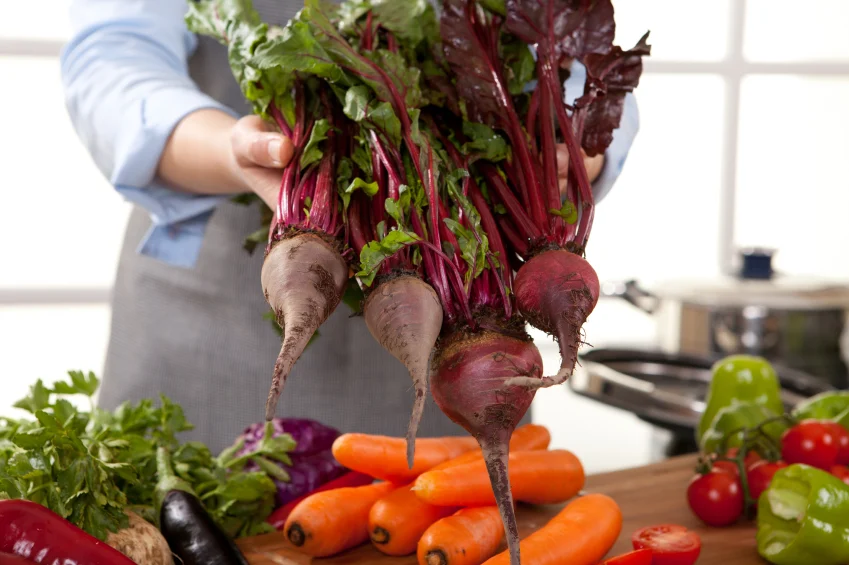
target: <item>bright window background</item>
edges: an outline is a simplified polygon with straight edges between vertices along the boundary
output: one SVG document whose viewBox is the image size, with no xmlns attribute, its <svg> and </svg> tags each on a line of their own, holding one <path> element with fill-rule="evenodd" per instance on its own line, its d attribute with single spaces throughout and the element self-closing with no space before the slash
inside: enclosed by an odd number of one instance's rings
<svg viewBox="0 0 849 565">
<path fill-rule="evenodd" d="M 849 278 L 848 242 L 849 178 L 845 171 L 849 145 L 849 4 L 843 0 L 809 0 L 802 11 L 791 0 L 613 0 L 617 10 L 617 42 L 628 48 L 649 28 L 653 53 L 637 93 L 642 126 L 617 187 L 600 206 L 588 254 L 603 281 L 633 278 L 648 283 L 671 278 L 716 276 L 728 268 L 736 246 L 757 245 L 779 249 L 775 264 L 782 272 Z M 0 210 L 0 415 L 14 413 L 10 407 L 37 377 L 53 381 L 69 369 L 101 371 L 109 327 L 108 297 L 129 208 L 103 179 L 73 133 L 64 108 L 56 56 L 60 44 L 68 38 L 67 0 L 31 0 L 9 4 L 0 20 L 0 84 L 17 86 L 0 89 L 0 186 L 4 198 Z M 592 471 L 646 463 L 651 457 L 652 429 L 623 412 L 578 399 L 565 387 L 539 393 L 533 416 L 552 428 L 555 446 L 573 448 Z M 657 331 L 653 321 L 624 303 L 603 299 L 586 327 L 588 338 L 595 346 L 651 344 Z M 548 371 L 558 365 L 557 353 L 543 336 L 539 339 Z M 584 432 L 589 421 L 598 434 Z"/>
</svg>

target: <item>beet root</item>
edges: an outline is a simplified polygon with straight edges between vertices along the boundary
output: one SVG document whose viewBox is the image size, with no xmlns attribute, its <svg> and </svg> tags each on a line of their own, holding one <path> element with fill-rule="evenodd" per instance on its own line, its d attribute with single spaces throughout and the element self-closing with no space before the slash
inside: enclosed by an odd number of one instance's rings
<svg viewBox="0 0 849 565">
<path fill-rule="evenodd" d="M 342 257 L 332 246 L 317 235 L 304 233 L 275 242 L 265 258 L 261 273 L 261 282 L 266 299 L 275 312 L 277 321 L 283 331 L 282 346 L 274 367 L 272 383 L 266 406 L 266 419 L 271 421 L 288 374 L 303 352 L 311 337 L 338 306 L 348 278 L 349 269 Z"/>
<path fill-rule="evenodd" d="M 424 409 L 427 391 L 428 371 L 431 354 L 442 327 L 443 310 L 437 294 L 429 284 L 414 276 L 404 275 L 380 284 L 370 293 L 364 305 L 364 318 L 369 331 L 378 342 L 407 368 L 414 385 L 415 397 L 406 437 L 408 466 L 413 467 L 416 434 Z"/>
<path fill-rule="evenodd" d="M 475 334 L 454 333 L 440 344 L 431 366 L 431 390 L 437 405 L 453 421 L 461 426 L 477 439 L 483 452 L 492 487 L 506 532 L 511 565 L 519 565 L 519 538 L 508 471 L 509 443 L 514 430 L 529 408 L 535 394 L 535 388 L 508 385 L 509 381 L 516 378 L 540 379 L 542 374 L 542 358 L 532 341 L 491 331 L 483 331 Z"/>
<path fill-rule="evenodd" d="M 586 260 L 575 254 L 562 249 L 546 251 L 533 257 L 520 268 L 514 282 L 514 291 L 519 312 L 535 327 L 556 337 L 561 355 L 561 368 L 555 376 L 532 379 L 521 377 L 512 380 L 507 384 L 538 388 L 553 386 L 564 383 L 572 373 L 577 362 L 578 350 L 582 342 L 582 327 L 597 304 L 599 293 L 599 282 L 596 272 Z"/>
</svg>

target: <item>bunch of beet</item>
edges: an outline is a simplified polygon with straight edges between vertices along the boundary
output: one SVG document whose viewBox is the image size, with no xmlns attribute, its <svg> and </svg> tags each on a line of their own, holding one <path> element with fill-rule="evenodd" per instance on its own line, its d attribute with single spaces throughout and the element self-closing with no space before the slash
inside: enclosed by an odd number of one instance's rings
<svg viewBox="0 0 849 565">
<path fill-rule="evenodd" d="M 572 373 L 582 338 L 582 326 L 598 301 L 599 279 L 583 256 L 594 218 L 593 194 L 581 156 L 603 154 L 620 122 L 625 94 L 637 86 L 648 47 L 645 37 L 630 51 L 613 45 L 615 27 L 611 0 L 444 0 L 438 13 L 426 0 L 349 0 L 337 6 L 311 2 L 284 28 L 265 25 L 246 1 L 206 0 L 191 4 L 188 21 L 194 31 L 214 37 L 227 46 L 232 71 L 256 112 L 277 125 L 294 143 L 294 157 L 284 171 L 276 209 L 269 225 L 261 285 L 283 335 L 265 413 L 271 420 L 287 376 L 309 342 L 346 295 L 361 293 L 362 314 L 373 337 L 408 369 L 415 395 L 407 437 L 409 466 L 415 462 L 414 441 L 429 387 L 441 410 L 475 437 L 485 454 L 492 485 L 505 526 L 512 564 L 519 563 L 518 535 L 507 469 L 510 435 L 526 413 L 538 388 L 561 383 Z M 541 357 L 525 329 L 527 323 L 552 335 L 559 342 L 563 364 L 555 377 L 543 377 Z M 573 61 L 579 61 L 587 70 L 585 89 L 572 105 L 564 104 L 563 82 Z M 565 191 L 561 191 L 556 157 L 558 144 L 566 145 L 570 157 Z"/>
</svg>

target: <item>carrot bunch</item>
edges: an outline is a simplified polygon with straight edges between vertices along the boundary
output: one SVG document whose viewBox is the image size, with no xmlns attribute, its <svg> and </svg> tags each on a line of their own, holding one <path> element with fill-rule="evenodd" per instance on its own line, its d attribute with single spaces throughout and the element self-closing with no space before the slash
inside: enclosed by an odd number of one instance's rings
<svg viewBox="0 0 849 565">
<path fill-rule="evenodd" d="M 407 447 L 405 439 L 363 434 L 344 434 L 333 445 L 333 454 L 341 464 L 353 471 L 374 477 L 374 484 L 328 490 L 311 495 L 295 505 L 282 528 L 288 540 L 300 551 L 315 557 L 330 556 L 371 541 L 375 548 L 387 555 L 398 556 L 416 554 L 420 565 L 480 565 L 488 560 L 503 558 L 497 555 L 505 540 L 505 531 L 495 499 L 481 450 L 470 437 L 417 439 L 413 467 L 407 465 Z M 584 470 L 578 458 L 567 450 L 549 450 L 550 434 L 544 426 L 529 424 L 516 429 L 510 444 L 509 473 L 514 498 L 518 503 L 541 504 L 561 504 L 574 497 L 584 486 Z M 621 516 L 614 502 L 599 495 L 587 495 L 572 502 L 546 526 L 534 534 L 539 542 L 528 541 L 530 554 L 534 553 L 534 544 L 550 545 L 550 538 L 560 536 L 560 530 L 580 529 L 582 520 L 591 520 L 597 526 L 577 546 L 564 540 L 553 546 L 554 553 L 569 551 L 570 563 L 595 563 L 606 553 L 619 534 Z M 586 559 L 575 558 L 576 552 L 586 554 Z"/>
</svg>

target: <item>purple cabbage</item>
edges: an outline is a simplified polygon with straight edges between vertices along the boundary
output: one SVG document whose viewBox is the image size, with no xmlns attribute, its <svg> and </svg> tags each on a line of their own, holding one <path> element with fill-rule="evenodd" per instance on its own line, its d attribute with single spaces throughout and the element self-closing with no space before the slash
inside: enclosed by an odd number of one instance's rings
<svg viewBox="0 0 849 565">
<path fill-rule="evenodd" d="M 313 491 L 322 485 L 345 474 L 348 470 L 339 464 L 333 456 L 331 450 L 332 444 L 341 433 L 337 430 L 310 419 L 276 418 L 271 421 L 274 429 L 273 438 L 288 433 L 294 440 L 297 446 L 288 453 L 292 463 L 291 467 L 279 462 L 273 461 L 287 472 L 290 478 L 289 482 L 274 480 L 277 487 L 276 506 L 281 506 Z M 243 433 L 244 445 L 236 455 L 240 456 L 255 450 L 264 436 L 266 421 L 250 425 Z M 255 463 L 251 462 L 246 466 L 246 470 L 260 470 Z"/>
</svg>

